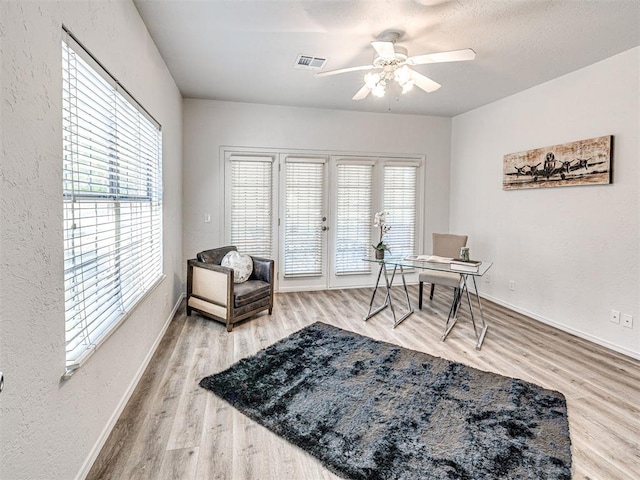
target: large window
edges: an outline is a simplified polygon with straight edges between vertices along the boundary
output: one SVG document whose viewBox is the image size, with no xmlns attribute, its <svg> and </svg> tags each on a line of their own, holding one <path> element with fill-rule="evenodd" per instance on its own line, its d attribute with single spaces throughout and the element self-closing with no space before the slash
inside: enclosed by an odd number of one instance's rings
<svg viewBox="0 0 640 480">
<path fill-rule="evenodd" d="M 67 376 L 72 373 L 129 313 L 142 298 L 162 277 L 162 209 L 161 128 L 74 38 L 67 34 L 62 44 L 63 100 L 64 285 L 65 291 Z"/>
</svg>

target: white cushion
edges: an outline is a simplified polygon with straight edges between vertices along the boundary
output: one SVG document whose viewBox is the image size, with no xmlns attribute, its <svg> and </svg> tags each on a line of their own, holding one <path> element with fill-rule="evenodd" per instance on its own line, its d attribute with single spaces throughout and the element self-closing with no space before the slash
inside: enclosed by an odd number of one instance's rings
<svg viewBox="0 0 640 480">
<path fill-rule="evenodd" d="M 200 299 L 193 296 L 189 298 L 188 303 L 189 306 L 198 310 L 203 311 L 216 316 L 222 319 L 227 319 L 227 311 L 226 307 L 223 307 Z"/>
<path fill-rule="evenodd" d="M 193 270 L 192 289 L 193 294 L 201 298 L 219 305 L 226 306 L 228 298 L 227 286 L 228 280 L 228 276 L 226 273 L 215 271 L 200 267 L 194 266 Z"/>
<path fill-rule="evenodd" d="M 234 283 L 242 283 L 248 280 L 253 270 L 253 260 L 249 255 L 237 252 L 238 251 L 229 251 L 223 258 L 221 262 L 222 266 L 234 269 Z"/>
<path fill-rule="evenodd" d="M 460 287 L 461 279 L 461 275 L 458 273 L 437 271 L 433 270 L 422 270 L 419 275 L 419 281 L 426 283 L 441 285 L 455 288 Z"/>
</svg>

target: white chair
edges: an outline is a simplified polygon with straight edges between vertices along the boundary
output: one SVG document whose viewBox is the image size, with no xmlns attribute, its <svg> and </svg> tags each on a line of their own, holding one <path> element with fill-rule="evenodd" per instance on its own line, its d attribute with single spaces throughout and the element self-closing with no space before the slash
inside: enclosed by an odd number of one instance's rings
<svg viewBox="0 0 640 480">
<path fill-rule="evenodd" d="M 454 288 L 454 300 L 460 285 L 461 277 L 459 273 L 447 272 L 443 272 L 432 270 L 423 270 L 419 275 L 419 309 L 422 309 L 423 297 L 423 283 L 431 283 L 430 300 L 433 300 L 434 288 L 436 284 L 448 287 Z M 447 234 L 433 233 L 432 237 L 433 241 L 433 255 L 450 258 L 455 258 L 459 257 L 460 249 L 466 246 L 468 236 L 464 235 Z"/>
</svg>

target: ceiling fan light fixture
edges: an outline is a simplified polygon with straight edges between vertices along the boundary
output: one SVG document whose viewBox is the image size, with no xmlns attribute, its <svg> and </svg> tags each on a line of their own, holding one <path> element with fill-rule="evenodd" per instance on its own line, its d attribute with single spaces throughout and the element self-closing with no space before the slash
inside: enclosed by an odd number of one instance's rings
<svg viewBox="0 0 640 480">
<path fill-rule="evenodd" d="M 385 84 L 382 82 L 380 82 L 371 90 L 372 94 L 377 97 L 383 97 L 385 94 Z"/>
<path fill-rule="evenodd" d="M 415 83 L 413 77 L 414 72 L 409 68 L 405 65 L 397 68 L 394 72 L 394 79 L 402 88 L 402 94 L 406 94 L 407 92 L 411 91 Z"/>
<path fill-rule="evenodd" d="M 394 79 L 399 85 L 404 86 L 407 82 L 411 81 L 412 71 L 405 65 L 404 65 L 394 70 Z"/>
<path fill-rule="evenodd" d="M 364 75 L 364 79 L 366 87 L 372 90 L 375 88 L 378 83 L 380 79 L 380 75 L 378 73 L 368 72 L 368 73 Z"/>
<path fill-rule="evenodd" d="M 413 80 L 409 80 L 402 85 L 402 94 L 406 94 L 407 92 L 411 91 L 414 85 L 414 81 Z"/>
<path fill-rule="evenodd" d="M 409 67 L 433 63 L 466 61 L 475 59 L 476 53 L 470 48 L 445 52 L 440 52 L 415 56 L 409 56 L 406 48 L 396 44 L 403 33 L 398 31 L 387 31 L 380 40 L 372 41 L 371 45 L 376 53 L 372 64 L 349 67 L 320 72 L 315 75 L 321 77 L 357 71 L 377 70 L 377 73 L 369 72 L 364 75 L 364 84 L 352 98 L 354 100 L 364 100 L 370 93 L 377 97 L 384 97 L 387 83 L 393 80 L 402 88 L 402 94 L 408 93 L 415 86 L 424 92 L 431 93 L 439 89 L 442 85 Z"/>
</svg>

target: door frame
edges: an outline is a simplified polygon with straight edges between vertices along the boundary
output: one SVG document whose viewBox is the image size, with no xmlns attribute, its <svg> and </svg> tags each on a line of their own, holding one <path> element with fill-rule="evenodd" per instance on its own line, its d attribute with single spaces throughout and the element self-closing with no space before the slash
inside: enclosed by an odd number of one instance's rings
<svg viewBox="0 0 640 480">
<path fill-rule="evenodd" d="M 224 164 L 224 187 L 225 191 L 230 187 L 227 181 L 229 174 L 228 159 L 231 155 L 244 156 L 269 156 L 273 158 L 272 183 L 272 257 L 276 266 L 275 290 L 279 292 L 371 287 L 375 282 L 378 268 L 373 268 L 370 274 L 340 275 L 344 278 L 351 277 L 352 281 L 345 280 L 339 281 L 334 280 L 335 264 L 330 260 L 335 253 L 335 240 L 334 235 L 336 223 L 334 216 L 335 206 L 335 191 L 331 191 L 335 185 L 338 160 L 354 160 L 379 162 L 418 163 L 417 175 L 415 248 L 419 254 L 424 246 L 425 209 L 424 204 L 426 181 L 426 158 L 424 154 L 383 153 L 301 149 L 220 146 L 220 158 Z M 327 158 L 326 169 L 325 197 L 328 229 L 325 235 L 325 261 L 323 267 L 323 276 L 326 282 L 293 282 L 288 286 L 281 286 L 283 254 L 282 216 L 281 187 L 281 160 L 287 157 L 310 158 Z M 230 195 L 224 194 L 224 217 L 222 237 L 229 245 L 231 232 L 228 200 Z M 417 272 L 405 272 L 409 283 L 417 283 Z M 377 208 L 376 201 L 380 204 L 381 192 L 373 193 L 373 209 Z M 374 185 L 379 184 L 380 168 L 374 168 Z"/>
<path fill-rule="evenodd" d="M 281 153 L 278 158 L 279 188 L 277 194 L 279 208 L 277 213 L 278 219 L 279 243 L 276 247 L 278 254 L 277 266 L 278 291 L 284 292 L 289 291 L 323 290 L 328 288 L 328 265 L 329 261 L 328 246 L 331 234 L 330 221 L 331 217 L 329 209 L 329 157 L 325 154 L 315 154 Z M 303 275 L 286 277 L 284 273 L 285 252 L 286 202 L 286 165 L 288 161 L 292 162 L 302 163 L 323 164 L 323 182 L 322 197 L 324 224 L 326 229 L 321 232 L 322 243 L 321 248 L 322 265 L 321 263 L 321 275 Z"/>
</svg>

